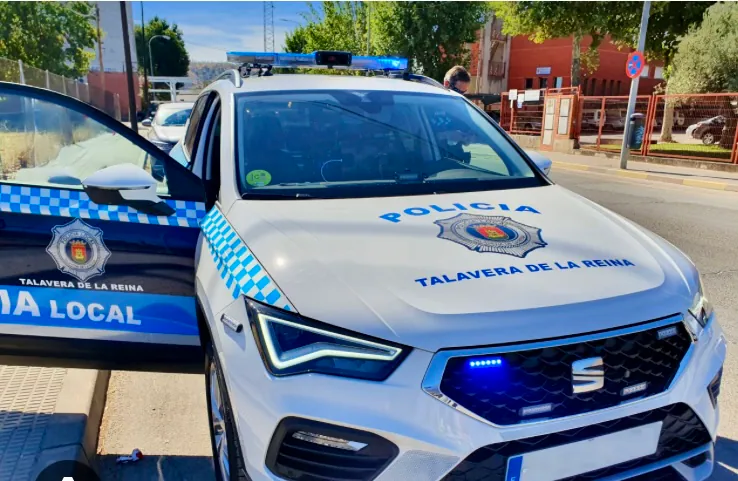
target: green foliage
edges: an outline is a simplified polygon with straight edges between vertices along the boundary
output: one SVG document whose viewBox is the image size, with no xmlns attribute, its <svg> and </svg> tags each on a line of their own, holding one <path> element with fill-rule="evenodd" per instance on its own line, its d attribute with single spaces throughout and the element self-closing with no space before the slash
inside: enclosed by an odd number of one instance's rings
<svg viewBox="0 0 738 481">
<path fill-rule="evenodd" d="M 148 75 L 165 76 L 186 76 L 188 72 L 190 61 L 183 38 L 183 33 L 176 23 L 171 25 L 165 20 L 155 16 L 145 25 L 145 30 L 140 26 L 135 26 L 135 37 L 138 63 L 140 67 L 144 68 Z M 157 38 L 151 42 L 151 51 L 153 58 L 154 73 L 150 72 L 150 63 L 148 46 L 151 38 L 157 35 L 166 35 L 171 39 Z"/>
<path fill-rule="evenodd" d="M 489 4 L 482 2 L 344 2 L 326 1 L 321 4 L 320 10 L 311 4 L 309 13 L 304 15 L 307 24 L 292 31 L 286 38 L 285 47 L 287 51 L 308 53 L 317 50 L 344 50 L 363 55 L 392 55 L 408 57 L 414 69 L 439 80 L 452 65 L 468 63 L 469 53 L 466 44 L 476 41 L 476 32 L 483 24 L 489 11 Z"/>
<path fill-rule="evenodd" d="M 592 37 L 592 42 L 581 56 L 581 67 L 593 73 L 600 64 L 597 49 L 606 36 L 610 36 L 615 43 L 623 47 L 637 47 L 643 3 L 638 1 L 601 2 L 597 1 L 571 2 L 531 1 L 506 1 L 495 5 L 495 14 L 503 20 L 503 32 L 510 35 L 526 35 L 534 42 L 541 43 L 548 39 L 573 37 L 575 42 L 587 36 Z M 662 59 L 668 65 L 675 52 L 680 36 L 684 35 L 692 25 L 700 21 L 703 13 L 713 2 L 665 2 L 652 2 L 645 48 L 648 57 Z M 573 65 L 579 60 L 573 57 Z"/>
<path fill-rule="evenodd" d="M 738 3 L 730 2 L 712 5 L 706 12 L 701 26 L 690 30 L 680 43 L 673 62 L 674 68 L 668 83 L 668 93 L 738 92 Z"/>
<path fill-rule="evenodd" d="M 700 23 L 706 10 L 717 2 L 711 1 L 679 2 L 673 1 L 660 1 L 651 3 L 645 50 L 648 58 L 653 58 L 663 60 L 667 69 L 671 62 L 679 44 L 680 38 L 686 34 L 691 27 Z M 639 34 L 643 3 L 636 1 L 617 2 L 616 19 L 609 28 L 609 32 L 616 44 L 636 48 Z"/>
<path fill-rule="evenodd" d="M 394 54 L 409 58 L 415 70 L 441 82 L 447 70 L 455 65 L 468 65 L 470 54 L 466 44 L 476 42 L 476 34 L 486 21 L 490 11 L 490 4 L 485 2 L 448 2 L 444 1 L 426 2 L 411 2 L 398 1 L 372 3 L 371 19 L 372 31 L 372 46 L 381 54 Z"/>
<path fill-rule="evenodd" d="M 0 56 L 21 61 L 28 65 L 41 69 L 46 69 L 53 73 L 70 77 L 81 77 L 88 73 L 93 53 L 84 49 L 93 49 L 98 32 L 90 20 L 94 18 L 94 8 L 87 2 L 7 2 L 0 2 Z"/>
</svg>

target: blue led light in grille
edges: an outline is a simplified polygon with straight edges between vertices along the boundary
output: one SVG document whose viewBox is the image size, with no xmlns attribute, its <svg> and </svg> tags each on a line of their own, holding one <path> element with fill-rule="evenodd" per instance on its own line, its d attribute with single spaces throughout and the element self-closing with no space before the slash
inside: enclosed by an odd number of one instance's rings
<svg viewBox="0 0 738 481">
<path fill-rule="evenodd" d="M 469 361 L 468 365 L 472 368 L 483 368 L 498 367 L 502 365 L 502 358 L 485 358 L 483 359 L 476 359 Z"/>
</svg>

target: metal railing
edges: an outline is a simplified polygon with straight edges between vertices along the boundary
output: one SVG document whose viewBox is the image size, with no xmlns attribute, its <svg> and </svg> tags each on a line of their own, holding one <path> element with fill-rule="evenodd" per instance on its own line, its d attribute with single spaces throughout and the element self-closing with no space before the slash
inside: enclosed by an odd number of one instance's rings
<svg viewBox="0 0 738 481">
<path fill-rule="evenodd" d="M 119 102 L 119 95 L 79 81 L 52 73 L 48 71 L 29 66 L 20 61 L 0 57 L 0 81 L 13 82 L 47 89 L 73 97 L 91 105 L 103 111 L 120 121 L 121 117 Z"/>
</svg>

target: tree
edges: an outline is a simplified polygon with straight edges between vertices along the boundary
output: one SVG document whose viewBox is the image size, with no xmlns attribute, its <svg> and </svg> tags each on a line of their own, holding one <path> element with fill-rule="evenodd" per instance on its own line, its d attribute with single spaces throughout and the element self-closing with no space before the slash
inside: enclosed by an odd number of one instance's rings
<svg viewBox="0 0 738 481">
<path fill-rule="evenodd" d="M 441 82 L 447 70 L 457 64 L 468 65 L 470 54 L 467 44 L 475 42 L 478 30 L 482 27 L 491 11 L 488 2 L 414 2 L 396 1 L 394 2 L 372 2 L 370 14 L 372 52 L 379 54 L 394 54 L 409 58 L 413 69 Z"/>
<path fill-rule="evenodd" d="M 187 76 L 190 61 L 183 38 L 183 33 L 177 24 L 170 25 L 166 20 L 155 16 L 146 24 L 145 29 L 140 26 L 135 26 L 135 35 L 137 55 L 139 67 L 144 69 L 148 75 L 167 76 Z M 161 38 L 156 39 L 151 42 L 151 49 L 152 59 L 148 59 L 148 51 L 149 41 L 156 35 L 168 35 L 169 40 Z M 150 61 L 153 61 L 154 72 L 150 71 Z M 143 56 L 146 51 L 146 57 Z"/>
<path fill-rule="evenodd" d="M 97 30 L 90 21 L 93 17 L 93 8 L 88 2 L 0 2 L 0 56 L 20 61 L 31 66 L 69 77 L 81 77 L 88 73 L 91 61 L 94 55 L 91 50 L 95 45 Z"/>
<path fill-rule="evenodd" d="M 304 15 L 307 25 L 299 27 L 287 35 L 285 45 L 288 51 L 305 53 L 317 50 L 346 50 L 358 54 L 403 56 L 410 60 L 412 68 L 440 81 L 446 71 L 455 64 L 467 64 L 469 54 L 466 44 L 476 41 L 476 33 L 485 21 L 490 6 L 483 2 L 339 2 L 327 1 L 322 3 L 320 11 L 310 4 L 310 12 Z"/>
<path fill-rule="evenodd" d="M 503 33 L 510 35 L 527 35 L 533 42 L 540 43 L 550 39 L 572 37 L 571 86 L 580 85 L 580 74 L 582 67 L 593 73 L 599 65 L 598 47 L 610 30 L 610 25 L 616 23 L 618 19 L 613 18 L 613 11 L 619 2 L 605 2 L 593 1 L 571 2 L 531 1 L 507 1 L 494 5 L 495 15 L 503 20 Z M 587 36 L 591 37 L 591 42 L 583 56 L 581 50 L 582 40 Z"/>
<path fill-rule="evenodd" d="M 680 43 L 673 61 L 673 72 L 668 81 L 667 91 L 672 94 L 685 93 L 738 92 L 738 3 L 729 2 L 712 5 L 705 13 L 703 21 L 699 27 L 693 27 Z M 734 134 L 738 118 L 735 107 L 731 102 L 737 99 L 726 96 L 723 100 L 721 115 L 728 118 L 723 131 Z M 732 148 L 733 135 L 722 135 L 720 145 L 726 148 Z"/>
<path fill-rule="evenodd" d="M 670 72 L 673 59 L 677 51 L 681 37 L 687 33 L 690 28 L 700 23 L 707 8 L 714 4 L 714 1 L 700 1 L 696 2 L 652 2 L 651 7 L 645 51 L 648 59 L 658 59 L 663 61 L 667 80 Z M 611 28 L 611 34 L 616 44 L 636 48 L 640 27 L 641 3 L 629 1 L 620 6 L 620 28 Z M 674 112 L 676 104 L 672 99 L 667 99 L 665 106 L 660 142 L 671 142 L 674 123 Z"/>
<path fill-rule="evenodd" d="M 309 12 L 302 15 L 308 24 L 300 26 L 286 36 L 285 44 L 287 51 L 307 53 L 319 50 L 338 50 L 349 51 L 358 55 L 366 52 L 367 20 L 367 4 L 360 2 L 323 1 L 319 11 L 312 3 L 308 4 Z"/>
<path fill-rule="evenodd" d="M 572 86 L 578 85 L 582 68 L 592 73 L 599 67 L 599 57 L 597 49 L 608 35 L 618 46 L 636 48 L 638 40 L 643 3 L 638 1 L 603 2 L 596 1 L 574 2 L 522 1 L 518 2 L 501 2 L 495 6 L 495 14 L 503 20 L 503 32 L 510 35 L 525 35 L 538 44 L 548 39 L 572 37 Z M 712 2 L 652 2 L 645 51 L 648 58 L 663 60 L 667 66 L 674 54 L 679 37 L 687 32 L 690 26 L 700 21 L 703 12 Z M 592 40 L 584 54 L 580 51 L 582 39 L 589 36 Z"/>
</svg>

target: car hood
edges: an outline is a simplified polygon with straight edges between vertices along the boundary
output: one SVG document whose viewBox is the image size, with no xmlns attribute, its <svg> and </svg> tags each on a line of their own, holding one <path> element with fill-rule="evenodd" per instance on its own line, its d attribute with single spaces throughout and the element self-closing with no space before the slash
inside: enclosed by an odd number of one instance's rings
<svg viewBox="0 0 738 481">
<path fill-rule="evenodd" d="M 162 126 L 154 124 L 152 127 L 154 138 L 165 142 L 174 143 L 178 142 L 183 136 L 185 132 L 185 126 Z"/>
<path fill-rule="evenodd" d="M 689 305 L 691 289 L 696 283 L 693 265 L 673 246 L 599 206 L 556 185 L 525 189 L 407 197 L 331 200 L 236 201 L 226 217 L 301 315 L 370 335 L 432 351 L 449 347 L 486 345 L 563 336 L 608 329 L 682 312 Z"/>
</svg>

